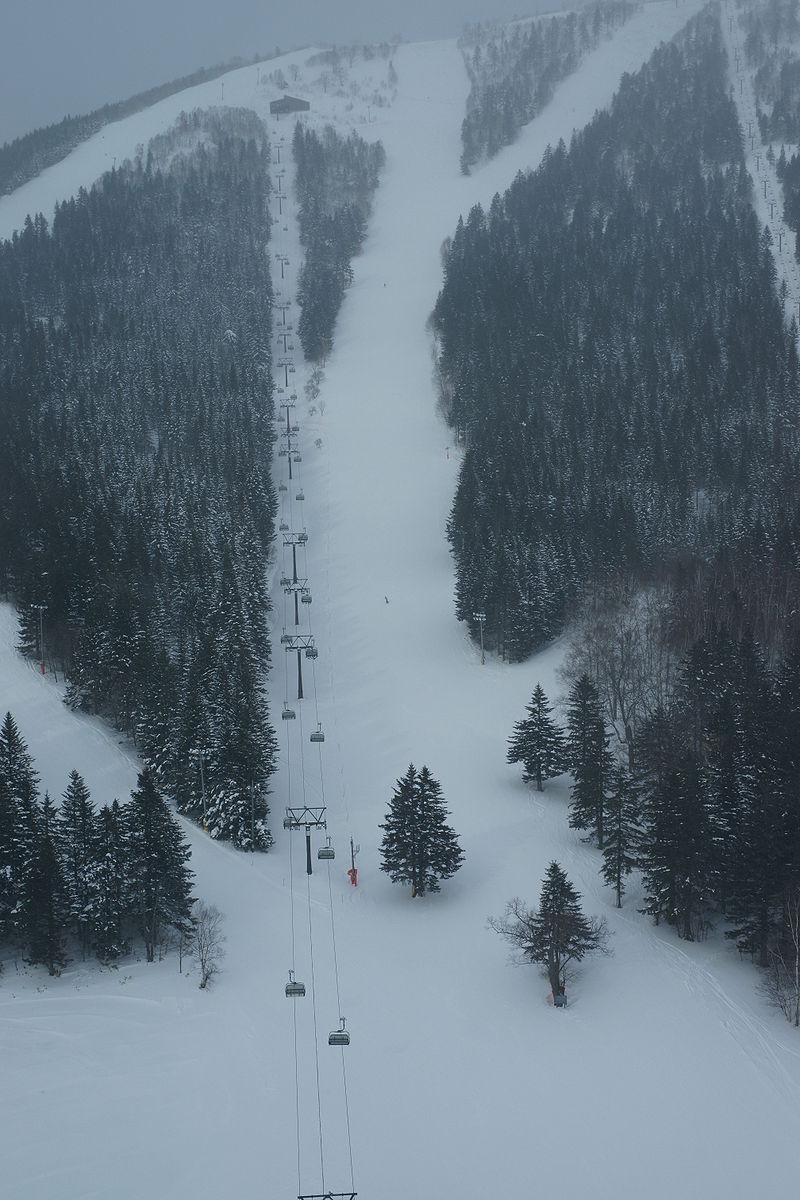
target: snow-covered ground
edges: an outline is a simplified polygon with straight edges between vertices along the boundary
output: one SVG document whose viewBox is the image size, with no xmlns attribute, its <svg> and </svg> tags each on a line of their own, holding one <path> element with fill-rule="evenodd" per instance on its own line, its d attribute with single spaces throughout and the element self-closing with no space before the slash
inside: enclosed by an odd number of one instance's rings
<svg viewBox="0 0 800 1200">
<path fill-rule="evenodd" d="M 567 828 L 565 784 L 532 794 L 505 760 L 505 741 L 537 681 L 554 697 L 559 646 L 521 667 L 481 660 L 453 618 L 451 565 L 443 532 L 459 465 L 448 431 L 439 419 L 425 322 L 440 284 L 439 245 L 476 200 L 483 203 L 609 101 L 623 71 L 632 71 L 700 6 L 669 2 L 648 7 L 594 53 L 516 143 L 468 179 L 459 175 L 459 132 L 468 82 L 452 42 L 402 46 L 395 55 L 398 95 L 388 108 L 371 105 L 376 63 L 355 65 L 341 95 L 323 91 L 301 61 L 289 91 L 312 98 L 314 122 L 333 118 L 385 143 L 387 162 L 366 244 L 345 302 L 314 414 L 304 396 L 305 367 L 293 374 L 301 457 L 282 510 L 292 528 L 309 532 L 298 566 L 313 592 L 300 629 L 314 634 L 320 657 L 303 661 L 306 699 L 297 702 L 295 655 L 282 655 L 278 635 L 294 621 L 278 582 L 288 560 L 275 563 L 273 716 L 286 695 L 299 717 L 276 724 L 285 752 L 272 799 L 276 846 L 268 856 L 244 857 L 188 828 L 198 893 L 226 913 L 227 958 L 216 986 L 200 993 L 196 970 L 180 977 L 175 953 L 156 965 L 127 961 L 111 971 L 73 962 L 59 980 L 10 962 L 0 982 L 0 1176 L 8 1196 L 178 1200 L 347 1191 L 351 1179 L 341 1055 L 345 1060 L 355 1188 L 363 1198 L 527 1196 L 668 1200 L 677 1195 L 740 1198 L 788 1192 L 796 1172 L 794 1146 L 800 1091 L 800 1041 L 756 991 L 756 976 L 721 939 L 688 946 L 638 915 L 635 887 L 618 913 L 598 874 L 599 856 Z M 72 766 L 84 772 L 97 803 L 128 794 L 137 766 L 112 733 L 65 710 L 52 683 L 13 655 L 14 617 L 0 608 L 0 709 L 12 708 L 50 792 L 61 794 Z M 514 894 L 534 902 L 549 860 L 557 858 L 582 893 L 587 911 L 606 915 L 613 932 L 613 956 L 588 961 L 570 988 L 570 1008 L 555 1013 L 537 970 L 508 966 L 506 947 L 485 925 Z M 379 872 L 380 823 L 394 782 L 410 763 L 427 764 L 442 784 L 467 859 L 439 895 L 414 901 Z M 45 210 L 160 128 L 182 107 L 219 100 L 218 80 L 115 127 L 27 187 L 25 205 Z M 302 835 L 281 829 L 283 807 L 325 803 L 336 862 L 303 874 Z M 314 948 L 319 1097 L 312 997 L 292 1003 L 283 997 L 294 916 L 298 977 L 310 984 L 309 914 Z M 284 293 L 291 300 L 299 258 L 295 213 L 288 200 L 270 252 L 288 255 Z M 225 102 L 263 107 L 271 96 L 248 67 L 225 78 Z M 326 1044 L 342 1012 L 353 1041 L 344 1053 Z M 301 1144 L 298 1188 L 293 1013 L 296 1017 Z M 0 202 L 0 234 L 22 223 L 12 197 Z M 351 835 L 360 844 L 358 889 L 346 880 Z M 307 742 L 319 719 L 327 737 L 321 748 Z"/>
</svg>

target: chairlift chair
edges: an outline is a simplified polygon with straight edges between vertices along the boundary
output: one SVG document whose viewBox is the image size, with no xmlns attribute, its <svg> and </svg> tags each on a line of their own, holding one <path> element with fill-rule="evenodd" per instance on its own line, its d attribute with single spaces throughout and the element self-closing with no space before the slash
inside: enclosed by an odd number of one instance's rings
<svg viewBox="0 0 800 1200">
<path fill-rule="evenodd" d="M 296 495 L 296 499 L 299 501 L 303 501 L 305 498 L 304 493 L 302 490 L 298 491 Z"/>
<path fill-rule="evenodd" d="M 284 588 L 291 587 L 292 581 L 286 574 L 280 578 L 280 586 Z"/>
<path fill-rule="evenodd" d="M 290 645 L 293 639 L 293 635 L 284 632 L 281 636 L 280 643 L 284 645 Z"/>
<path fill-rule="evenodd" d="M 279 524 L 279 531 L 284 532 L 289 531 L 289 526 L 287 522 L 281 521 Z"/>
<path fill-rule="evenodd" d="M 335 859 L 335 849 L 330 845 L 331 839 L 329 835 L 326 840 L 326 845 L 319 848 L 317 856 L 319 860 L 331 860 Z"/>
<path fill-rule="evenodd" d="M 325 737 L 321 723 L 318 723 L 317 730 L 311 733 L 310 740 L 313 743 L 324 743 Z"/>
<path fill-rule="evenodd" d="M 296 719 L 296 715 L 295 711 L 288 706 L 288 702 L 284 702 L 283 710 L 281 715 L 283 720 Z"/>
<path fill-rule="evenodd" d="M 299 544 L 303 544 L 307 543 L 308 539 L 308 535 L 306 531 L 303 531 L 298 535 L 297 540 Z"/>
<path fill-rule="evenodd" d="M 296 452 L 293 456 L 293 462 L 298 463 L 302 462 L 302 458 L 300 454 Z"/>
<path fill-rule="evenodd" d="M 304 604 L 312 604 L 312 598 L 311 593 L 307 591 L 303 591 L 301 595 L 301 602 Z"/>
<path fill-rule="evenodd" d="M 288 487 L 285 482 L 281 481 L 278 486 L 278 492 L 288 492 Z"/>
<path fill-rule="evenodd" d="M 294 434 L 300 433 L 299 432 L 300 427 L 299 424 L 295 424 L 291 426 L 291 432 Z"/>
<path fill-rule="evenodd" d="M 310 659 L 316 659 L 318 656 L 318 649 L 314 646 L 308 646 L 305 650 L 305 656 Z"/>
<path fill-rule="evenodd" d="M 289 980 L 285 986 L 285 996 L 291 998 L 305 996 L 306 992 L 305 984 L 294 980 L 294 973 L 291 969 L 289 972 Z"/>
<path fill-rule="evenodd" d="M 345 1026 L 345 1017 L 340 1017 L 340 1029 L 330 1032 L 328 1040 L 328 1044 L 334 1046 L 345 1046 L 350 1044 L 350 1035 Z"/>
</svg>

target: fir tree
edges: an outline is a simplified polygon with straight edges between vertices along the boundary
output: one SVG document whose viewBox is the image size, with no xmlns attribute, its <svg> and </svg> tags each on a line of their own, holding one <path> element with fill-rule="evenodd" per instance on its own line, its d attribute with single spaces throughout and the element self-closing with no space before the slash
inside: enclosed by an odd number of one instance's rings
<svg viewBox="0 0 800 1200">
<path fill-rule="evenodd" d="M 191 920 L 191 881 L 193 874 L 187 866 L 191 851 L 157 786 L 153 772 L 148 767 L 138 776 L 138 784 L 123 812 L 127 828 L 130 892 L 140 931 L 144 940 L 147 962 L 153 962 L 164 928 L 188 928 Z"/>
<path fill-rule="evenodd" d="M 119 957 L 126 949 L 125 928 L 131 915 L 132 900 L 127 873 L 124 813 L 117 799 L 111 805 L 102 807 L 95 819 L 92 843 L 93 870 L 92 875 L 91 910 L 96 955 L 103 961 L 110 961 Z"/>
<path fill-rule="evenodd" d="M 570 794 L 570 824 L 574 829 L 591 830 L 600 848 L 604 846 L 604 799 L 613 760 L 608 750 L 608 742 L 599 694 L 588 675 L 584 674 L 573 685 L 568 696 L 568 719 L 567 756 L 574 779 Z"/>
<path fill-rule="evenodd" d="M 601 919 L 586 917 L 580 908 L 580 897 L 557 862 L 552 861 L 542 885 L 538 909 L 527 909 L 521 900 L 515 899 L 508 904 L 503 919 L 490 919 L 491 927 L 508 939 L 528 961 L 542 965 L 546 970 L 554 998 L 566 995 L 566 969 L 569 963 L 581 961 L 589 951 L 605 948 L 607 936 L 605 922 Z"/>
<path fill-rule="evenodd" d="M 523 780 L 527 783 L 535 781 L 538 792 L 543 790 L 543 781 L 559 774 L 565 769 L 566 750 L 562 731 L 550 716 L 552 709 L 541 686 L 537 683 L 530 702 L 526 707 L 527 716 L 516 724 L 509 742 L 507 761 L 511 763 L 524 762 Z"/>
<path fill-rule="evenodd" d="M 64 947 L 64 931 L 67 915 L 68 896 L 56 844 L 55 810 L 46 792 L 42 808 L 40 840 L 24 885 L 24 930 L 28 962 L 46 965 L 51 975 L 55 975 L 66 962 Z"/>
<path fill-rule="evenodd" d="M 6 842 L 2 867 L 4 879 L 3 885 L 6 931 L 23 943 L 26 937 L 27 923 L 26 911 L 29 879 L 39 855 L 42 834 L 40 808 L 38 798 L 38 777 L 33 766 L 33 760 L 10 712 L 7 712 L 0 730 L 0 805 L 5 812 L 0 821 L 5 829 L 4 837 Z"/>
<path fill-rule="evenodd" d="M 63 869 L 67 895 L 67 916 L 79 940 L 84 959 L 91 945 L 91 901 L 93 858 L 94 809 L 87 786 L 79 773 L 73 769 L 63 798 L 57 822 L 57 838 Z"/>
<path fill-rule="evenodd" d="M 605 839 L 603 849 L 603 864 L 601 872 L 606 883 L 614 888 L 617 908 L 621 907 L 625 886 L 625 878 L 637 864 L 636 850 L 639 831 L 639 814 L 637 794 L 629 771 L 623 763 L 617 763 L 612 771 L 609 790 L 605 802 Z"/>
<path fill-rule="evenodd" d="M 412 897 L 439 890 L 440 881 L 450 877 L 462 866 L 463 854 L 454 832 L 446 822 L 447 813 L 440 786 L 424 765 L 418 774 L 412 763 L 404 777 L 397 781 L 385 822 L 380 827 L 384 832 L 381 848 L 381 867 L 394 882 L 410 882 Z"/>
</svg>

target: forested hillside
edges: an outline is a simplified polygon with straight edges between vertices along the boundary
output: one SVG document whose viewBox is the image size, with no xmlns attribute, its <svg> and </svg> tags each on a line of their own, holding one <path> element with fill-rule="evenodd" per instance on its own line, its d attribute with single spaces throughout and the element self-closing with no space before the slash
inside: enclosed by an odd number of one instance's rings
<svg viewBox="0 0 800 1200">
<path fill-rule="evenodd" d="M 576 69 L 584 56 L 632 15 L 637 6 L 629 0 L 599 0 L 579 11 L 501 27 L 475 25 L 468 27 L 461 44 L 471 85 L 462 131 L 461 167 L 465 173 L 483 157 L 491 158 L 504 146 L 512 142 L 522 126 L 534 118 L 550 100 L 559 81 Z"/>
<path fill-rule="evenodd" d="M 262 693 L 269 656 L 265 568 L 272 540 L 275 499 L 269 471 L 273 443 L 267 146 L 263 124 L 250 112 L 233 110 L 221 115 L 195 113 L 153 144 L 146 158 L 105 175 L 96 186 L 59 205 L 51 230 L 40 216 L 0 247 L 0 584 L 21 605 L 23 648 L 64 666 L 72 704 L 102 714 L 132 737 L 182 811 L 203 819 L 211 834 L 250 848 L 268 846 L 266 793 L 275 750 Z"/>
<path fill-rule="evenodd" d="M 434 312 L 444 412 L 466 446 L 448 530 L 456 566 L 456 612 L 477 635 L 476 611 L 485 612 L 488 643 L 512 659 L 523 658 L 556 634 L 582 585 L 624 573 L 649 579 L 686 557 L 752 556 L 759 564 L 796 563 L 800 515 L 796 494 L 798 393 L 796 331 L 785 329 L 769 244 L 756 222 L 717 16 L 710 12 L 697 18 L 675 42 L 661 47 L 637 75 L 624 77 L 615 102 L 571 142 L 552 147 L 537 170 L 522 176 L 486 212 L 475 206 L 445 248 L 445 280 Z"/>
<path fill-rule="evenodd" d="M 293 150 L 297 170 L 296 181 L 301 241 L 306 252 L 298 284 L 298 300 L 301 307 L 298 332 L 306 359 L 317 362 L 329 352 L 335 323 L 346 289 L 352 279 L 351 261 L 364 241 L 372 199 L 386 157 L 380 142 L 369 144 L 352 131 L 346 139 L 330 125 L 320 134 L 298 122 L 295 128 Z"/>
</svg>

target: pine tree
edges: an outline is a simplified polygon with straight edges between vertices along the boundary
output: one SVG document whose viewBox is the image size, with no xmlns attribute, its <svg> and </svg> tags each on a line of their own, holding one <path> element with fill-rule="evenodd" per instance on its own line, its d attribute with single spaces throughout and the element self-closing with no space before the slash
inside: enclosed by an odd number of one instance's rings
<svg viewBox="0 0 800 1200">
<path fill-rule="evenodd" d="M 141 934 L 144 940 L 147 961 L 152 962 L 164 928 L 188 928 L 191 917 L 191 881 L 193 874 L 187 866 L 191 851 L 157 786 L 154 774 L 148 767 L 138 775 L 138 784 L 123 812 L 127 827 L 130 891 Z"/>
<path fill-rule="evenodd" d="M 574 779 L 570 794 L 570 826 L 582 830 L 591 830 L 600 848 L 604 846 L 604 797 L 613 763 L 613 759 L 608 749 L 608 742 L 599 694 L 588 675 L 584 674 L 573 685 L 568 696 L 568 719 L 567 756 Z"/>
<path fill-rule="evenodd" d="M 42 808 L 41 837 L 24 885 L 24 931 L 28 961 L 34 964 L 39 963 L 47 966 L 50 974 L 55 976 L 66 961 L 64 946 L 64 929 L 67 917 L 68 897 L 56 843 L 55 810 L 46 792 Z"/>
<path fill-rule="evenodd" d="M 639 749 L 642 826 L 640 861 L 646 897 L 645 911 L 652 915 L 657 924 L 662 917 L 676 927 L 681 937 L 692 941 L 702 930 L 711 893 L 713 852 L 707 788 L 701 762 L 688 743 L 690 735 L 680 723 L 676 713 L 659 708 L 643 728 Z"/>
<path fill-rule="evenodd" d="M 126 835 L 123 809 L 115 798 L 111 806 L 105 805 L 95 817 L 92 842 L 91 915 L 96 955 L 103 961 L 112 961 L 126 951 L 125 928 L 131 916 L 132 899 L 130 892 L 126 859 Z"/>
<path fill-rule="evenodd" d="M 629 771 L 623 763 L 617 763 L 612 771 L 609 790 L 606 795 L 602 875 L 606 883 L 615 889 L 616 905 L 620 909 L 625 888 L 625 878 L 637 864 L 636 850 L 639 832 L 639 810 L 637 794 Z"/>
<path fill-rule="evenodd" d="M 463 854 L 453 830 L 446 822 L 447 812 L 442 795 L 441 786 L 425 765 L 418 774 L 411 763 L 405 776 L 397 781 L 385 822 L 379 826 L 384 832 L 381 848 L 381 867 L 394 882 L 410 882 L 412 897 L 439 890 L 440 881 L 450 877 L 462 866 Z"/>
<path fill-rule="evenodd" d="M 528 910 L 520 899 L 514 899 L 508 904 L 503 919 L 490 919 L 490 925 L 521 951 L 524 959 L 545 967 L 555 1000 L 566 994 L 566 968 L 570 962 L 582 960 L 589 951 L 605 948 L 607 936 L 605 922 L 601 919 L 585 917 L 581 909 L 579 895 L 557 862 L 553 861 L 548 868 L 541 891 L 538 910 Z"/>
<path fill-rule="evenodd" d="M 563 733 L 550 716 L 552 709 L 541 686 L 537 683 L 530 702 L 526 707 L 527 716 L 517 723 L 510 739 L 507 757 L 509 763 L 524 762 L 523 780 L 527 783 L 536 781 L 537 791 L 543 791 L 543 781 L 559 774 L 565 769 L 566 750 Z"/>
<path fill-rule="evenodd" d="M 0 804 L 5 812 L 0 821 L 5 828 L 4 863 L 0 864 L 4 877 L 3 885 L 5 916 L 0 911 L 0 920 L 4 920 L 7 933 L 17 937 L 20 942 L 25 941 L 27 924 L 26 911 L 29 878 L 39 854 L 41 838 L 41 813 L 38 798 L 38 777 L 33 766 L 33 760 L 10 712 L 7 712 L 0 730 Z"/>
<path fill-rule="evenodd" d="M 79 940 L 84 959 L 91 945 L 91 878 L 93 867 L 93 838 L 95 814 L 89 791 L 81 775 L 74 769 L 70 775 L 68 786 L 64 794 L 57 822 L 57 841 L 62 862 L 67 893 L 67 913 L 68 919 Z"/>
</svg>

